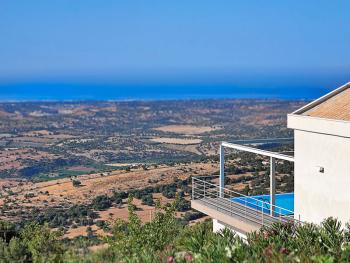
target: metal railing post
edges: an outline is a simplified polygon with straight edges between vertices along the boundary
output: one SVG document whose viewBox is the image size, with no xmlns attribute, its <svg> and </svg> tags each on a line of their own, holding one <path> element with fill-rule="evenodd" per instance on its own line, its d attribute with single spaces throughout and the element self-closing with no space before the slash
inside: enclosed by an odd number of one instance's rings
<svg viewBox="0 0 350 263">
<path fill-rule="evenodd" d="M 224 163 L 225 163 L 224 151 L 224 147 L 221 143 L 220 148 L 220 168 L 219 185 L 219 193 L 220 197 L 224 197 L 221 195 L 223 195 L 225 180 L 225 167 Z"/>
<path fill-rule="evenodd" d="M 261 207 L 262 221 L 262 225 L 264 225 L 264 215 L 263 208 L 263 204 L 261 201 Z"/>
<path fill-rule="evenodd" d="M 270 157 L 270 205 L 270 214 L 271 216 L 275 216 L 275 211 L 276 185 L 276 161 L 274 157 Z"/>
</svg>

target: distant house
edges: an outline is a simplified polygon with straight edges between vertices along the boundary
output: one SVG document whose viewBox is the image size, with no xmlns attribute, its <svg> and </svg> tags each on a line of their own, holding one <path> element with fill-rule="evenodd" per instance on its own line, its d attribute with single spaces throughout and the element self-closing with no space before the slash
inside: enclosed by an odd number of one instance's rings
<svg viewBox="0 0 350 263">
<path fill-rule="evenodd" d="M 214 232 L 227 226 L 244 237 L 246 233 L 257 230 L 262 226 L 269 226 L 276 222 L 284 222 L 293 223 L 308 222 L 319 223 L 325 218 L 331 216 L 336 217 L 343 222 L 348 222 L 350 218 L 350 83 L 343 86 L 288 115 L 288 128 L 294 129 L 294 156 L 284 153 L 268 151 L 250 146 L 265 142 L 262 140 L 253 140 L 248 143 L 234 142 L 222 142 L 220 146 L 220 176 L 216 179 L 212 177 L 194 177 L 192 183 L 192 207 L 212 217 Z M 225 188 L 225 171 L 224 167 L 225 159 L 225 148 L 230 148 L 239 151 L 245 151 L 268 157 L 270 161 L 270 191 L 268 195 L 250 196 Z M 275 167 L 278 160 L 294 162 L 294 193 L 276 193 Z M 287 137 L 282 139 L 272 139 L 273 142 L 283 142 L 289 140 Z"/>
</svg>

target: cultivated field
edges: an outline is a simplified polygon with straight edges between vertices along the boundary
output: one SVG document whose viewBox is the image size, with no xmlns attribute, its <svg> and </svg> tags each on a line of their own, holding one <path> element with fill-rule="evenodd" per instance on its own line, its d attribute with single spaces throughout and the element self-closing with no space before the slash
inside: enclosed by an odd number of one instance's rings
<svg viewBox="0 0 350 263">
<path fill-rule="evenodd" d="M 221 129 L 220 127 L 199 126 L 189 125 L 165 125 L 167 126 L 163 126 L 155 128 L 154 129 L 154 130 L 171 133 L 181 134 L 188 135 L 192 135 L 201 134 L 205 133 L 210 132 Z"/>
<path fill-rule="evenodd" d="M 198 144 L 202 142 L 202 140 L 200 139 L 196 139 L 178 138 L 161 137 L 159 138 L 154 138 L 150 139 L 151 141 L 160 143 L 173 144 L 185 145 Z"/>
</svg>

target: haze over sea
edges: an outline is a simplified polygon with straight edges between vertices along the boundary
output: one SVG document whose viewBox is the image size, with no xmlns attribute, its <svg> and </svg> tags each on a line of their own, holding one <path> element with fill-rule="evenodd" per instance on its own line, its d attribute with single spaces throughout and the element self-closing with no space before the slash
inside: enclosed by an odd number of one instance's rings
<svg viewBox="0 0 350 263">
<path fill-rule="evenodd" d="M 54 101 L 77 100 L 158 100 L 181 99 L 196 99 L 245 98 L 267 99 L 271 98 L 278 99 L 311 99 L 316 98 L 347 82 L 349 78 L 348 74 L 324 75 L 319 75 L 273 76 L 275 75 L 261 76 L 247 75 L 240 78 L 230 79 L 224 77 L 220 78 L 181 78 L 157 80 L 141 79 L 135 78 L 137 81 L 89 79 L 83 80 L 79 80 L 69 79 L 64 81 L 52 79 L 47 80 L 23 81 L 16 81 L 0 82 L 0 101 Z"/>
</svg>

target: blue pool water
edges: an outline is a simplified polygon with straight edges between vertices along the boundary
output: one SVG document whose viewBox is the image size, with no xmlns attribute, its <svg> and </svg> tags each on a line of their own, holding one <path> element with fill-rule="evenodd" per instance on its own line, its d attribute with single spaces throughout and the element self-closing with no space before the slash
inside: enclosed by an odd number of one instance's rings
<svg viewBox="0 0 350 263">
<path fill-rule="evenodd" d="M 235 202 L 246 205 L 252 208 L 259 210 L 261 210 L 261 206 L 263 205 L 263 212 L 267 214 L 271 213 L 270 212 L 270 196 L 268 195 L 256 195 L 258 196 L 244 197 L 240 197 L 232 198 L 232 201 Z M 278 214 L 285 215 L 289 215 L 293 214 L 294 210 L 294 193 L 284 193 L 282 194 L 276 194 L 276 199 L 275 204 L 277 208 L 276 208 L 275 212 Z M 279 207 L 284 208 L 280 210 Z"/>
</svg>

